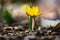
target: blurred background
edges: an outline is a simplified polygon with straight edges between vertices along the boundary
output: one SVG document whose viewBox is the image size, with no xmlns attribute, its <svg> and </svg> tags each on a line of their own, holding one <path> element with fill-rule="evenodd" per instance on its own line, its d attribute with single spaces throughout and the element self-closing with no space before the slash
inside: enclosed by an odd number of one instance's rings
<svg viewBox="0 0 60 40">
<path fill-rule="evenodd" d="M 49 19 L 60 19 L 60 0 L 0 0 L 0 11 L 1 11 L 0 15 L 1 19 L 3 17 L 4 19 L 4 15 L 3 11 L 8 10 L 10 13 L 11 11 L 12 17 L 13 19 L 17 21 L 20 21 L 20 23 L 24 23 L 23 21 L 24 19 L 27 23 L 28 16 L 26 14 L 26 10 L 28 9 L 26 9 L 29 5 L 30 2 L 34 3 L 32 4 L 39 7 L 39 11 L 42 11 L 43 13 L 40 17 L 39 15 L 40 18 Z M 39 19 L 38 16 L 37 18 Z M 22 16 L 22 20 L 21 18 Z"/>
<path fill-rule="evenodd" d="M 25 13 L 26 10 L 26 8 L 31 1 L 34 5 L 37 5 L 39 7 L 39 10 L 43 11 L 43 14 L 41 15 L 42 18 L 55 19 L 60 17 L 60 12 L 59 11 L 60 10 L 60 1 L 59 0 L 0 0 L 0 3 L 1 5 L 0 8 L 4 7 L 3 8 L 5 8 L 11 10 L 17 9 L 18 10 L 17 6 L 18 7 L 21 8 L 21 12 L 20 13 L 23 13 L 21 15 Z M 25 8 L 22 7 L 25 6 Z M 3 6 L 1 7 L 1 6 Z M 22 8 L 23 8 L 23 9 Z M 23 11 L 24 10 L 24 11 Z M 13 12 L 13 11 L 12 11 Z M 16 15 L 17 15 L 17 14 Z M 48 16 L 49 15 L 49 16 Z"/>
</svg>

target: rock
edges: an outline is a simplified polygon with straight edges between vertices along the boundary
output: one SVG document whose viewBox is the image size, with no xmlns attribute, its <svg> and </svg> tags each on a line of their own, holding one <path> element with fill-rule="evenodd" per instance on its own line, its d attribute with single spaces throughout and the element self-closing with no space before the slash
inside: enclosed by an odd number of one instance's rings
<svg viewBox="0 0 60 40">
<path fill-rule="evenodd" d="M 0 37 L 0 40 L 6 40 L 6 38 L 2 37 Z"/>
<path fill-rule="evenodd" d="M 25 31 L 25 29 L 20 25 L 18 26 L 13 27 L 15 31 Z"/>
<path fill-rule="evenodd" d="M 13 32 L 14 32 L 13 27 L 4 27 L 3 30 L 3 32 L 8 32 L 6 33 Z"/>
<path fill-rule="evenodd" d="M 3 23 L 0 23 L 0 29 L 3 25 Z"/>
<path fill-rule="evenodd" d="M 42 35 L 40 39 L 42 40 L 45 40 L 45 37 L 43 36 Z"/>
<path fill-rule="evenodd" d="M 50 39 L 53 39 L 55 37 L 52 35 L 48 35 L 49 40 Z"/>
<path fill-rule="evenodd" d="M 19 40 L 16 38 L 9 38 L 9 40 Z"/>
<path fill-rule="evenodd" d="M 25 35 L 24 40 L 36 40 L 34 35 L 29 35 L 27 36 L 26 37 Z"/>
</svg>

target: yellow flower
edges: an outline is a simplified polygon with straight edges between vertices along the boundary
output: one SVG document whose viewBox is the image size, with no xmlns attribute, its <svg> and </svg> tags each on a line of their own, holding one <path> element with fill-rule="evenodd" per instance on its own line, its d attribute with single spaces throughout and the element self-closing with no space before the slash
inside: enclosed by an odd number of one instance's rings
<svg viewBox="0 0 60 40">
<path fill-rule="evenodd" d="M 28 7 L 27 12 L 27 14 L 30 16 L 34 16 L 32 17 L 37 16 L 42 14 L 42 12 L 39 12 L 38 7 L 34 7 L 34 5 L 32 8 Z"/>
</svg>

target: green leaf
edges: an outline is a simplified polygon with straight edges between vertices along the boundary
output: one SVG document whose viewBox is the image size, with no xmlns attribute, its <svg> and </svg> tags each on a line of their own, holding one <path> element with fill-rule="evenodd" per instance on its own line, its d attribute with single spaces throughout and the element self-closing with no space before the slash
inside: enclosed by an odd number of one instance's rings
<svg viewBox="0 0 60 40">
<path fill-rule="evenodd" d="M 12 23 L 12 16 L 10 12 L 6 10 L 5 13 L 5 17 L 6 21 L 10 24 Z"/>
</svg>

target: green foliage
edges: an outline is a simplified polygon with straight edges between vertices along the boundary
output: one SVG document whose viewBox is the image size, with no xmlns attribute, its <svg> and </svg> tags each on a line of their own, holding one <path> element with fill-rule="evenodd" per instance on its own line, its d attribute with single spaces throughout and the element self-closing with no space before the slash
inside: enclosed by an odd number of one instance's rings
<svg viewBox="0 0 60 40">
<path fill-rule="evenodd" d="M 6 21 L 10 24 L 12 23 L 12 16 L 10 12 L 6 10 L 5 13 L 5 17 Z"/>
<path fill-rule="evenodd" d="M 33 3 L 30 3 L 30 7 L 31 9 L 33 5 L 31 4 Z"/>
<path fill-rule="evenodd" d="M 55 29 L 60 29 L 60 21 L 55 27 Z"/>
</svg>

